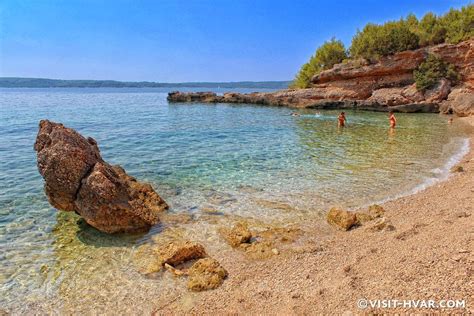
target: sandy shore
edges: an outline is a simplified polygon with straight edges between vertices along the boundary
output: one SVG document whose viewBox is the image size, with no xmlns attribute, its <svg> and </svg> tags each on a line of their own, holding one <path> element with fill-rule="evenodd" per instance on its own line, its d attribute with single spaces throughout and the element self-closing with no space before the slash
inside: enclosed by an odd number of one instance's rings
<svg viewBox="0 0 474 316">
<path fill-rule="evenodd" d="M 237 250 L 214 255 L 229 271 L 229 277 L 220 288 L 208 292 L 183 294 L 159 306 L 155 313 L 173 314 L 185 312 L 195 314 L 311 314 L 320 313 L 329 314 L 378 312 L 387 313 L 403 312 L 416 313 L 429 311 L 438 312 L 474 313 L 474 243 L 474 135 L 470 134 L 470 152 L 460 161 L 464 171 L 452 174 L 448 179 L 415 194 L 385 203 L 386 216 L 396 226 L 394 231 L 370 232 L 363 227 L 344 232 L 335 230 L 325 223 L 314 226 L 314 235 L 318 237 L 312 246 L 283 253 L 266 260 L 251 261 Z M 430 310 L 404 307 L 380 309 L 362 309 L 357 306 L 358 299 L 384 300 L 465 300 L 466 308 Z M 474 117 L 463 119 L 474 126 Z"/>
</svg>

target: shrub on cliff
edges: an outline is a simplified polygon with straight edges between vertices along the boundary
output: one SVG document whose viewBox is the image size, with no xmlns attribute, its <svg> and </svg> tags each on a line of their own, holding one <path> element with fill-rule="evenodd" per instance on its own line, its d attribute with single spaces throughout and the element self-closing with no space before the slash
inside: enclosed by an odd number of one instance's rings
<svg viewBox="0 0 474 316">
<path fill-rule="evenodd" d="M 424 91 L 431 88 L 438 83 L 440 79 L 445 78 L 449 80 L 453 83 L 457 82 L 459 79 L 459 75 L 453 65 L 443 61 L 442 59 L 434 55 L 429 55 L 419 66 L 413 73 L 416 84 L 416 88 L 420 91 Z"/>
<path fill-rule="evenodd" d="M 406 50 L 411 50 L 421 47 L 443 43 L 456 43 L 474 37 L 474 4 L 469 4 L 459 9 L 452 9 L 444 15 L 438 16 L 430 12 L 424 15 L 419 21 L 414 14 L 409 14 L 406 18 L 395 21 L 390 21 L 381 25 L 369 23 L 353 37 L 349 50 L 351 59 L 364 58 L 369 60 L 377 60 L 378 58 Z M 330 68 L 335 64 L 346 59 L 347 55 L 342 43 L 333 39 L 320 47 L 307 63 L 302 66 L 291 86 L 295 88 L 306 88 L 310 86 L 312 77 L 322 70 Z"/>
<path fill-rule="evenodd" d="M 313 76 L 321 70 L 315 68 L 313 63 L 311 62 L 313 58 L 312 56 L 310 60 L 308 63 L 303 64 L 298 73 L 293 81 L 290 86 L 290 88 L 308 88 L 310 85 L 312 76 Z"/>
<path fill-rule="evenodd" d="M 343 43 L 339 40 L 333 38 L 329 41 L 327 41 L 317 49 L 315 53 L 310 59 L 308 63 L 304 64 L 301 68 L 292 84 L 292 87 L 297 88 L 305 88 L 309 87 L 311 82 L 311 78 L 316 74 L 323 70 L 332 68 L 335 64 L 340 63 L 347 58 L 346 50 Z"/>
<path fill-rule="evenodd" d="M 380 57 L 396 53 L 402 51 L 415 49 L 419 47 L 419 37 L 411 29 L 406 21 L 402 19 L 401 20 L 388 22 L 382 25 L 379 25 L 370 23 L 366 25 L 362 31 L 358 31 L 356 35 L 353 37 L 351 47 L 350 49 L 351 57 L 362 57 L 368 59 L 376 59 Z"/>
<path fill-rule="evenodd" d="M 443 27 L 444 27 L 446 32 L 445 37 L 445 41 L 451 43 L 458 43 L 464 40 L 474 37 L 474 5 L 472 4 L 463 7 L 459 10 L 451 9 L 448 13 L 441 17 L 440 22 Z"/>
<path fill-rule="evenodd" d="M 430 12 L 426 14 L 412 30 L 420 37 L 420 46 L 424 46 L 433 45 L 446 42 L 455 44 L 468 39 L 474 36 L 474 5 L 469 4 L 459 10 L 451 9 L 449 12 L 442 16 L 437 16 Z"/>
<path fill-rule="evenodd" d="M 443 16 L 437 16 L 430 12 L 425 14 L 420 21 L 412 14 L 397 21 L 390 21 L 380 25 L 370 23 L 365 26 L 362 31 L 358 31 L 354 37 L 350 49 L 351 57 L 362 57 L 368 59 L 375 59 L 402 51 L 415 49 L 419 47 L 438 44 L 446 42 L 455 43 L 474 37 L 474 5 L 470 4 L 458 10 L 452 9 Z"/>
<path fill-rule="evenodd" d="M 444 42 L 446 37 L 446 28 L 441 22 L 440 18 L 433 13 L 429 12 L 421 19 L 415 30 L 419 37 L 420 43 L 419 41 L 420 46 L 425 46 L 438 44 Z"/>
</svg>

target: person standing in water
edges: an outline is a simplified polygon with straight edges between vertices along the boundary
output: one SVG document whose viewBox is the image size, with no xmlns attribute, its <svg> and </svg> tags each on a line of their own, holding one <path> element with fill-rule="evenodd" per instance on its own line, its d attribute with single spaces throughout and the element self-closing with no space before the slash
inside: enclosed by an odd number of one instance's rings
<svg viewBox="0 0 474 316">
<path fill-rule="evenodd" d="M 390 128 L 393 129 L 394 129 L 396 125 L 396 119 L 394 115 L 394 112 L 392 111 L 389 112 L 389 116 Z"/>
<path fill-rule="evenodd" d="M 339 116 L 338 117 L 338 127 L 344 127 L 345 125 L 346 120 L 345 113 L 346 112 L 341 112 Z"/>
</svg>

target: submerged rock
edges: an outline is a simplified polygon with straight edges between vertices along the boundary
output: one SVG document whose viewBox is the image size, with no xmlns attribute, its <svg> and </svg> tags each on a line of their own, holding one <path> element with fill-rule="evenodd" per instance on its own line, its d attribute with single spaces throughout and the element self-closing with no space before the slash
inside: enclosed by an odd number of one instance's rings
<svg viewBox="0 0 474 316">
<path fill-rule="evenodd" d="M 188 272 L 189 276 L 187 287 L 193 291 L 201 291 L 213 289 L 219 287 L 227 276 L 227 271 L 222 267 L 218 261 L 212 258 L 204 258 L 197 261 L 192 265 Z"/>
<path fill-rule="evenodd" d="M 179 277 L 188 275 L 187 274 L 187 272 L 185 271 L 180 270 L 166 263 L 165 262 L 164 266 L 166 270 L 171 272 L 174 276 Z"/>
<path fill-rule="evenodd" d="M 133 263 L 138 271 L 142 274 L 149 275 L 161 271 L 163 266 L 161 262 L 157 259 L 156 252 L 150 244 L 144 244 L 136 248 L 133 254 L 132 259 Z"/>
<path fill-rule="evenodd" d="M 103 160 L 95 140 L 91 138 L 85 138 L 74 130 L 58 123 L 42 120 L 39 126 L 39 130 L 34 147 L 37 154 L 38 170 L 45 180 L 45 192 L 51 205 L 62 211 L 74 211 L 83 217 L 88 224 L 104 232 L 110 233 L 146 231 L 152 226 L 159 222 L 159 214 L 169 207 L 153 189 L 149 184 L 141 183 L 129 175 L 119 166 L 112 166 Z"/>
<path fill-rule="evenodd" d="M 264 208 L 274 209 L 291 212 L 291 211 L 295 211 L 295 207 L 283 202 L 260 199 L 257 199 L 256 202 L 259 206 L 266 207 Z"/>
<path fill-rule="evenodd" d="M 267 229 L 256 233 L 255 237 L 261 240 L 265 240 L 277 243 L 292 243 L 296 241 L 304 232 L 299 228 L 293 227 L 271 227 Z"/>
<path fill-rule="evenodd" d="M 327 215 L 327 222 L 333 226 L 339 229 L 344 230 L 348 230 L 357 223 L 357 218 L 355 213 L 353 212 L 346 211 L 338 208 L 332 207 L 334 208 L 331 208 Z"/>
<path fill-rule="evenodd" d="M 243 220 L 238 222 L 231 228 L 223 228 L 219 229 L 220 234 L 226 241 L 232 247 L 243 252 L 247 258 L 254 260 L 263 260 L 282 253 L 287 252 L 293 247 L 289 245 L 293 243 L 302 235 L 303 231 L 299 228 L 295 227 L 281 227 L 258 224 L 254 222 L 252 228 L 254 230 L 250 231 L 248 222 Z"/>
<path fill-rule="evenodd" d="M 167 264 L 174 266 L 178 265 L 187 261 L 197 259 L 203 258 L 207 256 L 206 252 L 203 246 L 197 243 L 189 241 L 176 241 L 174 242 L 170 242 L 165 245 L 156 247 L 155 250 L 158 255 L 160 261 L 162 265 Z"/>
<path fill-rule="evenodd" d="M 218 261 L 212 258 L 208 257 L 204 247 L 200 244 L 191 241 L 180 239 L 170 239 L 161 241 L 156 244 L 146 244 L 138 247 L 133 257 L 134 263 L 140 273 L 148 275 L 165 270 L 172 274 L 175 277 L 188 277 L 188 289 L 192 291 L 202 291 L 216 288 L 222 284 L 227 275 L 227 271 L 222 267 Z"/>
</svg>

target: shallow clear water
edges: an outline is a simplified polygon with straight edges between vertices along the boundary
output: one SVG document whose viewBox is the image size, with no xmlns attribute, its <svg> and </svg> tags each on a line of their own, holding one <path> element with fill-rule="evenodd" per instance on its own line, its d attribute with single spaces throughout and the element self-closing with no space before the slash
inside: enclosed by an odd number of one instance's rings
<svg viewBox="0 0 474 316">
<path fill-rule="evenodd" d="M 69 214 L 58 214 L 47 202 L 42 189 L 43 182 L 36 168 L 36 157 L 33 148 L 39 120 L 45 118 L 62 123 L 96 139 L 104 158 L 112 164 L 120 164 L 132 175 L 141 180 L 150 182 L 171 206 L 170 212 L 200 214 L 203 209 L 214 209 L 224 213 L 256 218 L 270 222 L 297 222 L 318 214 L 333 205 L 356 207 L 407 193 L 447 176 L 449 168 L 468 146 L 462 125 L 448 125 L 445 118 L 432 114 L 397 114 L 398 126 L 394 132 L 389 132 L 387 116 L 383 113 L 347 111 L 348 125 L 344 130 L 336 128 L 336 111 L 299 110 L 302 116 L 294 117 L 288 108 L 218 104 L 167 104 L 165 89 L 2 89 L 0 95 L 0 305 L 7 310 L 25 312 L 32 308 L 61 311 L 74 306 L 74 310 L 89 312 L 114 300 L 130 306 L 149 301 L 149 297 L 168 287 L 172 289 L 173 283 L 161 283 L 157 290 L 156 280 L 143 279 L 130 266 L 130 248 L 160 231 L 154 228 L 147 236 L 134 236 L 115 238 L 101 234 L 89 227 L 77 224 L 77 219 Z"/>
</svg>

